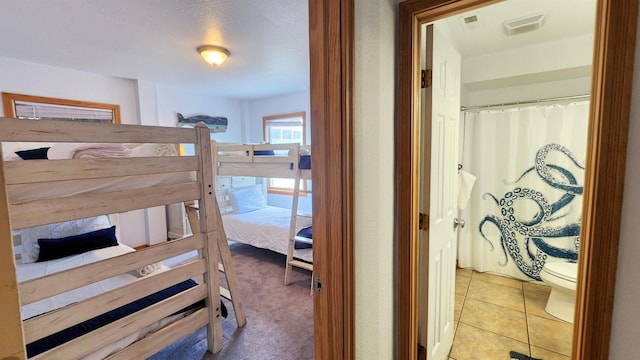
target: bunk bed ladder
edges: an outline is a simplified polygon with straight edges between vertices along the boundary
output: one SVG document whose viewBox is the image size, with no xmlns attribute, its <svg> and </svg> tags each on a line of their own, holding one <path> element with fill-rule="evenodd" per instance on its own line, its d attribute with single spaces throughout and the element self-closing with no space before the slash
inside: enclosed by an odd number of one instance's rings
<svg viewBox="0 0 640 360">
<path fill-rule="evenodd" d="M 298 217 L 310 217 L 310 215 L 299 214 L 298 209 L 298 203 L 300 192 L 300 170 L 298 170 L 294 183 L 294 186 L 291 213 L 291 219 L 289 237 L 289 241 L 286 264 L 285 275 L 285 286 L 291 283 L 291 275 L 294 266 L 305 269 L 313 272 L 313 264 L 294 258 L 295 241 L 309 243 L 313 240 L 304 237 L 298 236 L 296 232 Z M 313 287 L 313 275 L 312 280 L 311 287 Z"/>
<path fill-rule="evenodd" d="M 233 306 L 238 327 L 243 327 L 246 323 L 246 316 L 240 298 L 235 270 L 232 264 L 230 251 L 226 236 L 224 232 L 220 211 L 217 202 L 215 202 L 215 220 L 217 232 L 217 241 L 222 263 L 218 263 L 218 270 L 225 274 L 225 278 L 227 283 L 227 289 L 220 285 L 220 295 L 225 298 L 231 301 Z M 200 233 L 198 206 L 192 201 L 184 203 L 189 223 L 193 234 Z"/>
</svg>

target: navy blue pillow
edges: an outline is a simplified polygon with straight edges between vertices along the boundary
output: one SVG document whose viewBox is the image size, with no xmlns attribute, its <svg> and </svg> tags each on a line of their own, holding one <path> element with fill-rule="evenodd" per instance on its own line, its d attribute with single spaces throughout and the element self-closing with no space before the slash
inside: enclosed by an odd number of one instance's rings
<svg viewBox="0 0 640 360">
<path fill-rule="evenodd" d="M 302 155 L 300 156 L 299 167 L 301 169 L 311 169 L 311 155 Z"/>
<path fill-rule="evenodd" d="M 300 230 L 297 234 L 297 236 L 303 237 L 305 238 L 312 239 L 312 226 L 310 226 Z M 303 242 L 296 241 L 295 243 L 294 241 L 294 249 L 299 249 L 312 248 L 312 244 Z"/>
<path fill-rule="evenodd" d="M 274 151 L 272 150 L 255 150 L 254 152 L 254 156 L 260 156 L 271 155 L 271 156 L 275 155 Z"/>
<path fill-rule="evenodd" d="M 39 256 L 36 262 L 51 260 L 82 253 L 87 251 L 114 246 L 118 244 L 115 233 L 115 226 L 81 234 L 55 239 L 38 239 L 39 249 L 40 247 Z"/>
<path fill-rule="evenodd" d="M 32 149 L 28 150 L 16 151 L 15 153 L 19 156 L 24 160 L 41 159 L 48 159 L 47 154 L 49 147 L 44 147 L 42 148 Z"/>
</svg>

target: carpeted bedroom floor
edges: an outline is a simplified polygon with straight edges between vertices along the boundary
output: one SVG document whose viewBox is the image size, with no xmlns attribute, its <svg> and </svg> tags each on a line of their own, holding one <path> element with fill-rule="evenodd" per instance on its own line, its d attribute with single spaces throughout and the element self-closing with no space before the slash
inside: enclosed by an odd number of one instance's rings
<svg viewBox="0 0 640 360">
<path fill-rule="evenodd" d="M 148 359 L 153 360 L 247 359 L 264 359 L 295 360 L 314 359 L 313 344 L 313 300 L 309 290 L 311 273 L 301 269 L 294 269 L 292 285 L 284 286 L 284 270 L 285 256 L 271 251 L 255 248 L 246 244 L 234 243 L 230 245 L 234 267 L 237 274 L 240 293 L 248 323 L 242 328 L 237 328 L 232 305 L 229 301 L 224 300 L 230 316 L 223 320 L 223 349 L 215 355 L 207 354 L 206 332 L 204 328 L 180 340 Z M 168 264 L 174 267 L 178 263 Z"/>
</svg>

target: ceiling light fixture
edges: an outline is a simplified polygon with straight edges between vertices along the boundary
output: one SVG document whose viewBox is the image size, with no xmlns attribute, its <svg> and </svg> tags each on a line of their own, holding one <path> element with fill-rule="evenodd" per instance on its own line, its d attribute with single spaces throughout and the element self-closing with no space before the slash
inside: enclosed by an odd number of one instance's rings
<svg viewBox="0 0 640 360">
<path fill-rule="evenodd" d="M 222 47 L 211 45 L 204 45 L 197 48 L 197 50 L 200 54 L 207 62 L 213 66 L 218 66 L 222 64 L 227 58 L 231 54 L 228 50 Z"/>
</svg>

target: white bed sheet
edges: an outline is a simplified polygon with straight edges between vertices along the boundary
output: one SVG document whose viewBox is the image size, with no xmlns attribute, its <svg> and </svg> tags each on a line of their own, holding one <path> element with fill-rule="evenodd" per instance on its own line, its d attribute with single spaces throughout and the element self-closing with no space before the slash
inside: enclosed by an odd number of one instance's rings
<svg viewBox="0 0 640 360">
<path fill-rule="evenodd" d="M 246 213 L 238 214 L 226 214 L 222 216 L 223 224 L 226 235 L 228 239 L 234 241 L 251 245 L 256 247 L 268 249 L 286 255 L 288 250 L 291 209 L 269 206 L 267 207 Z M 312 249 L 300 249 L 294 251 L 294 257 L 310 262 L 312 262 Z M 311 219 L 299 217 L 296 232 L 303 228 L 311 225 Z"/>
<path fill-rule="evenodd" d="M 102 260 L 135 251 L 134 249 L 123 244 L 117 246 L 113 246 L 101 249 L 89 251 L 84 253 L 48 261 L 24 264 L 20 260 L 16 261 L 17 272 L 17 279 L 19 283 Z M 126 273 L 88 285 L 22 306 L 22 320 L 63 307 L 72 303 L 81 301 L 131 283 L 139 279 L 137 275 Z M 169 268 L 163 265 L 156 271 L 149 276 L 168 270 Z"/>
</svg>

